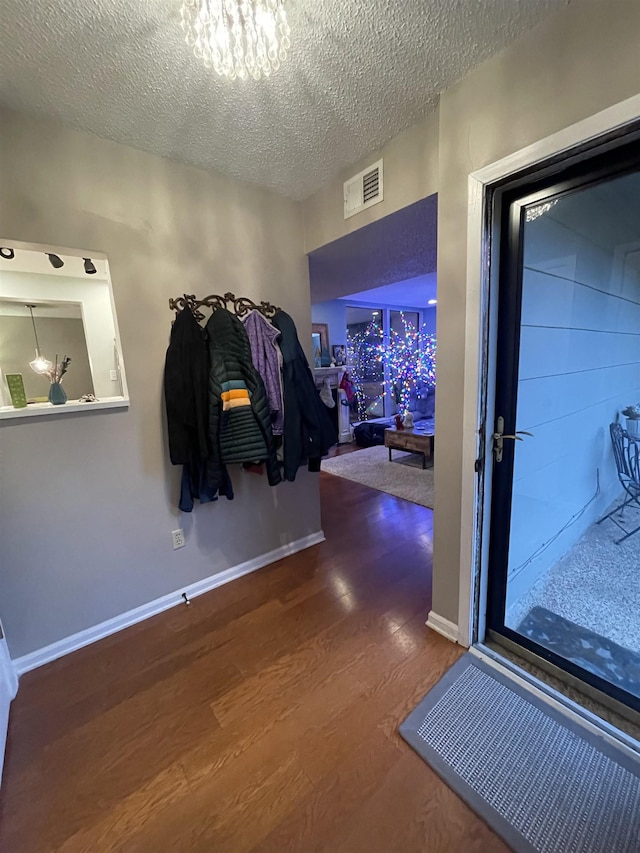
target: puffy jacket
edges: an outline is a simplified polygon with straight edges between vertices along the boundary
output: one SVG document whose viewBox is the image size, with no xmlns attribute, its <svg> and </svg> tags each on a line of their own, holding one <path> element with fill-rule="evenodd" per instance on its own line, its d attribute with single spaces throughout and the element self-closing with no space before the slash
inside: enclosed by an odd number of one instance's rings
<svg viewBox="0 0 640 853">
<path fill-rule="evenodd" d="M 309 471 L 319 471 L 321 457 L 327 454 L 330 447 L 337 443 L 337 431 L 332 422 L 326 407 L 322 402 L 307 360 L 299 341 L 293 319 L 285 311 L 279 311 L 272 320 L 273 325 L 281 331 L 280 346 L 283 358 L 284 410 L 285 414 L 283 439 L 284 465 L 284 478 L 289 481 L 294 481 L 299 467 L 307 462 Z"/>
<path fill-rule="evenodd" d="M 225 484 L 225 466 L 230 463 L 251 463 L 264 460 L 270 485 L 275 485 L 281 481 L 272 432 L 270 412 L 263 381 L 252 363 L 249 339 L 240 319 L 225 309 L 219 307 L 211 316 L 205 328 L 209 352 L 209 440 L 210 454 L 207 464 L 207 488 L 219 488 Z"/>
</svg>

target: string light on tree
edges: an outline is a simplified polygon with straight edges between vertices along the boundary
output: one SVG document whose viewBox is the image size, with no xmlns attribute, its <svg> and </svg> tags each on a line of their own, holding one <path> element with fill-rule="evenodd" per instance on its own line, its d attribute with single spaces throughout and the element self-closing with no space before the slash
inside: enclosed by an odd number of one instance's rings
<svg viewBox="0 0 640 853">
<path fill-rule="evenodd" d="M 378 405 L 389 389 L 399 410 L 404 411 L 411 407 L 412 399 L 422 391 L 426 392 L 435 388 L 436 378 L 435 368 L 436 346 L 436 337 L 427 331 L 425 325 L 419 330 L 400 312 L 402 327 L 400 331 L 392 328 L 387 336 L 375 317 L 363 330 L 347 336 L 348 361 L 352 366 L 352 378 L 357 394 L 357 415 L 360 420 L 368 419 L 372 409 Z M 371 382 L 371 376 L 384 375 L 385 367 L 389 378 L 386 384 L 383 379 L 383 393 L 379 395 L 367 406 L 364 391 L 365 380 Z"/>
</svg>

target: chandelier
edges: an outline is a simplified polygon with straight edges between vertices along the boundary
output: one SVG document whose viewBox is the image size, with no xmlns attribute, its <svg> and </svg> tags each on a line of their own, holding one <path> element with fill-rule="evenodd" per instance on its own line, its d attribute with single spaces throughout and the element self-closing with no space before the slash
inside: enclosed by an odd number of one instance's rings
<svg viewBox="0 0 640 853">
<path fill-rule="evenodd" d="M 232 80 L 236 78 L 246 79 L 250 76 L 257 80 L 262 76 L 268 77 L 286 57 L 290 44 L 289 36 L 290 32 L 282 0 L 183 0 L 181 26 L 186 35 L 186 42 L 193 50 L 196 57 L 202 60 L 205 66 Z"/>
</svg>

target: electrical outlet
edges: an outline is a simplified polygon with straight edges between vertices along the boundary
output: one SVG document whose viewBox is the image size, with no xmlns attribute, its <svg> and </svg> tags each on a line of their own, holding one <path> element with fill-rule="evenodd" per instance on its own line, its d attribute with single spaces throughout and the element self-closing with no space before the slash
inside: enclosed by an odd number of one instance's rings
<svg viewBox="0 0 640 853">
<path fill-rule="evenodd" d="M 174 550 L 182 548 L 185 546 L 185 542 L 184 533 L 183 529 L 178 529 L 173 531 L 172 532 L 172 542 Z"/>
<path fill-rule="evenodd" d="M 117 381 L 118 377 L 117 372 L 118 371 L 113 369 L 109 371 L 110 373 L 110 380 L 113 381 Z"/>
</svg>

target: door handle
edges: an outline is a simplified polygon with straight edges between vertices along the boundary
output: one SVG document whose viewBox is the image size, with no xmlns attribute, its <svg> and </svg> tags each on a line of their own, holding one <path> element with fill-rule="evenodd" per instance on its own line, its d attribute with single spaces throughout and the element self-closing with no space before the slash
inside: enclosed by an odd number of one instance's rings
<svg viewBox="0 0 640 853">
<path fill-rule="evenodd" d="M 533 437 L 533 433 L 524 430 L 515 432 L 514 434 L 504 434 L 504 418 L 500 415 L 497 420 L 497 429 L 493 436 L 493 446 L 495 461 L 498 463 L 502 461 L 504 448 L 503 443 L 505 439 L 517 441 L 523 441 L 522 435 Z"/>
<path fill-rule="evenodd" d="M 494 439 L 509 439 L 522 441 L 521 435 L 525 435 L 533 437 L 533 433 L 526 431 L 516 431 L 516 434 L 494 433 Z"/>
</svg>

